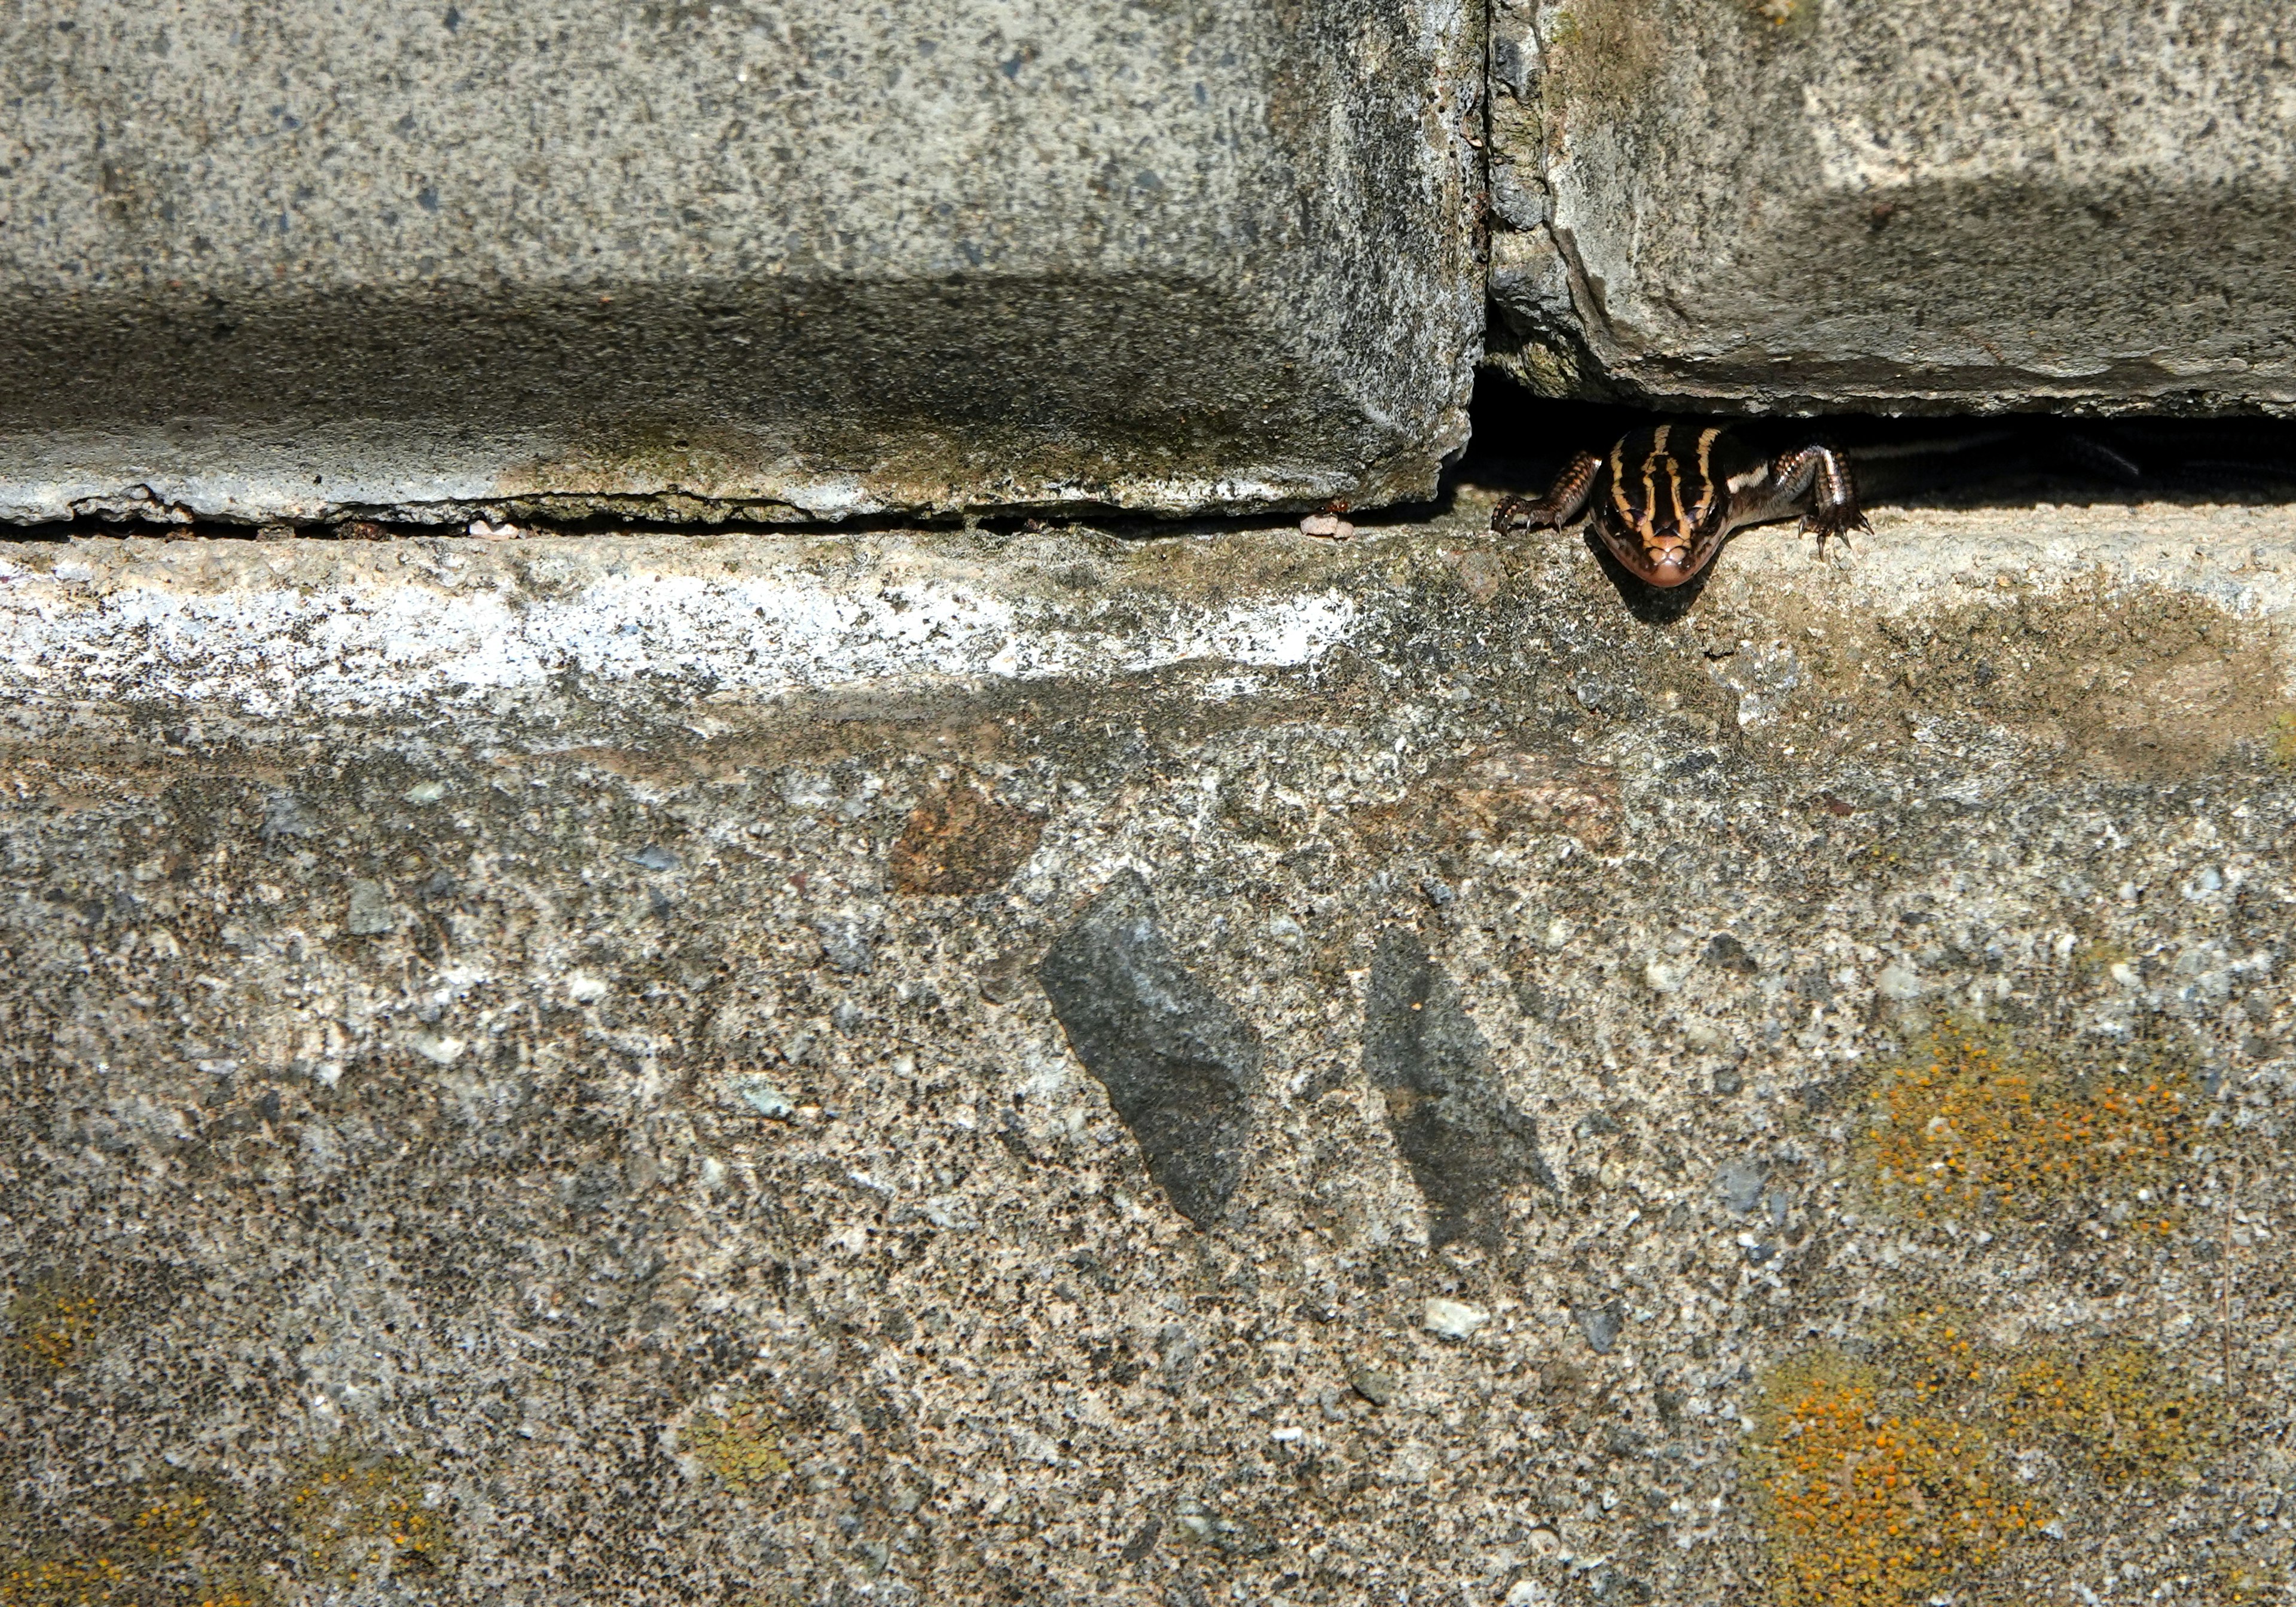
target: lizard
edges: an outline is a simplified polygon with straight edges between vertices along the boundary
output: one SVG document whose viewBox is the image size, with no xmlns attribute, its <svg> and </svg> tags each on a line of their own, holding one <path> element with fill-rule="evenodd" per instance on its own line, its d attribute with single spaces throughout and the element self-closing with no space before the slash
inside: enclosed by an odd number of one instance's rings
<svg viewBox="0 0 2296 1607">
<path fill-rule="evenodd" d="M 1620 439 L 1603 457 L 1582 450 L 1567 463 L 1546 496 L 1535 501 L 1509 497 L 1494 511 L 1492 527 L 1496 531 L 1567 528 L 1585 519 L 1617 562 L 1646 584 L 1661 588 L 1678 586 L 1701 573 L 1734 529 L 1801 513 L 1803 532 L 1817 536 L 1821 556 L 1826 540 L 1872 529 L 1859 507 L 1846 455 L 1820 442 L 1765 459 L 1723 426 L 1671 422 L 1636 430 Z"/>
</svg>

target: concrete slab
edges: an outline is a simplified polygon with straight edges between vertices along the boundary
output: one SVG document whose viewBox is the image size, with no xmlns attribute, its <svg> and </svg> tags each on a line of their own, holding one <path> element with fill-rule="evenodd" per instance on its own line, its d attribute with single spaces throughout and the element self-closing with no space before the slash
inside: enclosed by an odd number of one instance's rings
<svg viewBox="0 0 2296 1607">
<path fill-rule="evenodd" d="M 308 521 L 370 514 L 435 521 L 538 516 L 790 521 L 1018 508 L 1230 509 L 1423 496 L 1456 446 L 1485 316 L 1470 234 L 1480 24 L 1456 4 L 1323 0 L 1291 10 L 892 0 L 869 6 L 455 3 L 379 16 L 314 4 L 265 10 L 29 4 L 0 19 L 0 135 L 11 162 L 0 207 L 0 519 Z"/>
<path fill-rule="evenodd" d="M 1493 12 L 1492 275 L 1502 366 L 1549 394 L 1608 395 L 1655 406 L 1784 410 L 2211 412 L 2296 408 L 2296 270 L 2284 243 L 2296 234 L 2296 80 L 2284 44 L 2285 9 L 2267 0 L 2099 8 L 2076 0 L 2038 0 L 2005 26 L 1999 7 L 1962 0 L 1824 5 L 1814 0 L 1718 5 L 1503 0 Z"/>
<path fill-rule="evenodd" d="M 1097 533 L 15 544 L 1 582 L 0 945 L 5 948 L 0 1562 L 49 1580 L 246 1599 L 1201 1602 L 1800 1600 L 1877 1570 L 1899 1598 L 2268 1589 L 2288 1581 L 2292 1359 L 2290 708 L 2296 511 L 2283 504 L 1883 509 L 1853 558 L 1822 567 L 1788 528 L 1742 535 L 1694 598 L 1624 595 L 1575 542 L 1494 545 L 1472 488 L 1441 517 L 1325 545 L 1270 529 L 1137 541 Z M 1137 1053 L 1104 1031 L 1111 998 L 1156 1026 Z"/>
</svg>

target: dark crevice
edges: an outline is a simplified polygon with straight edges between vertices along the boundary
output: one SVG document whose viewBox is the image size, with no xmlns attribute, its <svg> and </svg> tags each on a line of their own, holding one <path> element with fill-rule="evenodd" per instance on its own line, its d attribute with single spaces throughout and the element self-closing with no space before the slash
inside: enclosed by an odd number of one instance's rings
<svg viewBox="0 0 2296 1607">
<path fill-rule="evenodd" d="M 1844 414 L 1805 418 L 1715 416 L 1769 452 L 1819 440 L 1837 445 L 1851 457 L 1864 502 L 1872 506 L 1992 506 L 2137 504 L 2161 500 L 2234 503 L 2296 501 L 2296 421 L 2247 416 L 2082 418 L 2027 413 L 1988 416 L 1881 417 Z M 1446 483 L 1512 494 L 1543 492 L 1562 463 L 1578 449 L 1602 451 L 1629 430 L 1666 419 L 1694 416 L 1538 398 L 1503 376 L 1488 372 L 1480 377 L 1473 405 L 1473 442 Z"/>
<path fill-rule="evenodd" d="M 2136 504 L 2159 501 L 2243 504 L 2296 502 L 2296 421 L 2251 416 L 2086 418 L 2025 414 L 1891 418 L 1863 415 L 1714 417 L 1771 452 L 1821 439 L 1841 447 L 1851 458 L 1867 506 L 1987 507 Z M 1655 414 L 1622 406 L 1541 398 L 1489 370 L 1477 380 L 1470 448 L 1447 470 L 1434 500 L 1347 512 L 1352 523 L 1370 529 L 1417 522 L 1448 513 L 1463 488 L 1508 495 L 1540 493 L 1575 450 L 1603 451 L 1628 431 L 1668 418 L 1699 421 L 1700 415 Z M 1212 534 L 1285 526 L 1296 513 L 1160 517 L 1109 510 L 1074 509 L 955 518 L 882 515 L 838 522 L 649 520 L 614 515 L 516 521 L 525 535 L 824 536 L 969 529 L 992 539 L 1081 526 L 1127 540 Z M 342 539 L 459 538 L 467 525 L 353 517 L 287 527 L 202 521 L 183 524 L 98 517 L 0 529 L 0 541 L 56 542 L 99 537 L 244 540 L 282 536 Z"/>
</svg>

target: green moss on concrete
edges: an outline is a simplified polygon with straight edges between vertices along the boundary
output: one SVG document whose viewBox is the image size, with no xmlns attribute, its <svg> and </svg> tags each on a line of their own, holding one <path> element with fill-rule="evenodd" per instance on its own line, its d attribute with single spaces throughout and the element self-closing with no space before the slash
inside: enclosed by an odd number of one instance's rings
<svg viewBox="0 0 2296 1607">
<path fill-rule="evenodd" d="M 1578 0 L 1556 20 L 1550 43 L 1553 78 L 1567 103 L 1594 112 L 1629 106 L 1655 77 L 1662 61 L 1665 43 L 1652 8 L 1640 0 Z"/>
<path fill-rule="evenodd" d="M 2296 710 L 2284 711 L 2275 718 L 2271 725 L 2269 745 L 2271 755 L 2276 763 L 2284 767 L 2296 767 Z"/>
</svg>

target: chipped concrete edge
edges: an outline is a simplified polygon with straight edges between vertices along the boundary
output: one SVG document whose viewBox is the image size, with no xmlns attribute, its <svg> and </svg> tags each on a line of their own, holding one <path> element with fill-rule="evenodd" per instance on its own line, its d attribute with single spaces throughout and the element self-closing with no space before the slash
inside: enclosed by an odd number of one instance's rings
<svg viewBox="0 0 2296 1607">
<path fill-rule="evenodd" d="M 1464 447 L 1464 417 L 1423 450 L 1351 470 L 1294 463 L 1210 474 L 1131 474 L 1105 480 L 1013 481 L 991 488 L 857 475 L 706 472 L 672 478 L 610 477 L 559 489 L 517 489 L 489 467 L 380 463 L 358 469 L 359 452 L 321 448 L 292 462 L 224 468 L 170 467 L 161 449 L 122 454 L 107 442 L 0 435 L 0 525 L 37 526 L 93 521 L 130 527 L 185 527 L 193 524 L 333 526 L 374 521 L 450 528 L 474 522 L 617 521 L 709 528 L 730 524 L 832 526 L 854 520 L 1111 514 L 1157 517 L 1252 514 L 1312 509 L 1339 496 L 1365 507 L 1432 497 L 1443 463 Z M 340 465 L 332 478 L 308 474 L 309 460 Z M 1462 362 L 1471 370 L 1480 346 Z"/>
</svg>

